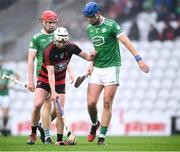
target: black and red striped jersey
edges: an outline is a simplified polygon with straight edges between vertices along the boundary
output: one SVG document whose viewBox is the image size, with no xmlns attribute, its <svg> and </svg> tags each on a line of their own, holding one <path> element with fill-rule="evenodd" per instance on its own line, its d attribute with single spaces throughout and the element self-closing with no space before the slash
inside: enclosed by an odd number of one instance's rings
<svg viewBox="0 0 180 152">
<path fill-rule="evenodd" d="M 67 66 L 70 61 L 71 58 L 73 54 L 80 55 L 78 54 L 82 51 L 76 44 L 68 42 L 67 41 L 67 45 L 63 48 L 57 48 L 53 41 L 45 48 L 43 56 L 43 61 L 39 76 L 38 77 L 38 81 L 41 81 L 48 84 L 48 72 L 46 68 L 46 66 L 51 65 L 53 65 L 55 70 L 55 85 L 60 85 L 65 84 L 65 80 L 66 74 Z"/>
</svg>

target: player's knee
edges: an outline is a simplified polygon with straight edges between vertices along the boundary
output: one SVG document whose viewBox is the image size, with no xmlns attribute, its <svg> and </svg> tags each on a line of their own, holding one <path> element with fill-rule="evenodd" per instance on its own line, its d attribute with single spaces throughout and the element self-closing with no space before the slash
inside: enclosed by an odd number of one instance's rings
<svg viewBox="0 0 180 152">
<path fill-rule="evenodd" d="M 39 104 L 35 104 L 35 111 L 40 111 L 41 107 L 41 105 Z"/>
<path fill-rule="evenodd" d="M 93 107 L 91 108 L 96 107 L 96 102 L 90 101 L 92 102 L 88 102 L 88 107 Z"/>
<path fill-rule="evenodd" d="M 108 101 L 110 100 L 106 100 L 105 98 L 104 103 L 103 105 L 104 109 L 108 109 L 108 110 L 112 109 L 112 104 Z"/>
</svg>

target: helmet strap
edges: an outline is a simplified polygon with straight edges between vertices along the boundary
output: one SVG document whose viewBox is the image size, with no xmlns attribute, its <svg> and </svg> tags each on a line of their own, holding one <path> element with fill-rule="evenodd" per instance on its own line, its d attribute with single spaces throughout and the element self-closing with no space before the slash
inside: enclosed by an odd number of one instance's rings
<svg viewBox="0 0 180 152">
<path fill-rule="evenodd" d="M 53 33 L 51 32 L 46 29 L 46 21 L 42 21 L 43 29 L 44 27 L 45 32 L 49 34 L 49 33 Z"/>
<path fill-rule="evenodd" d="M 99 19 L 99 18 L 95 12 L 95 15 L 94 15 L 97 20 Z"/>
<path fill-rule="evenodd" d="M 100 16 L 96 15 L 98 14 L 96 12 L 94 16 L 96 20 L 94 24 L 92 25 L 96 25 L 100 24 Z"/>
</svg>

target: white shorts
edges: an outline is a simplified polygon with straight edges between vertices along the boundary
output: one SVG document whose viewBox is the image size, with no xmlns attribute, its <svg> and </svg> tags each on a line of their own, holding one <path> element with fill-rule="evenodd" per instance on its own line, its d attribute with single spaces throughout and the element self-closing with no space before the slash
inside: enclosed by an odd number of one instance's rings
<svg viewBox="0 0 180 152">
<path fill-rule="evenodd" d="M 10 99 L 9 95 L 7 96 L 0 96 L 0 108 L 4 108 L 9 107 Z"/>
<path fill-rule="evenodd" d="M 94 67 L 93 71 L 90 77 L 89 83 L 96 84 L 104 85 L 104 86 L 116 84 L 117 85 L 119 85 L 119 81 L 120 67 L 116 67 L 100 68 Z"/>
</svg>

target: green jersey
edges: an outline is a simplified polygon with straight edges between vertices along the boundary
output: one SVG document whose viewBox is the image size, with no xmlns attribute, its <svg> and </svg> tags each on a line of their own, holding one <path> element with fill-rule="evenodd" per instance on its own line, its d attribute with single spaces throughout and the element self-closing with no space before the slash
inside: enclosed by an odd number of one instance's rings
<svg viewBox="0 0 180 152">
<path fill-rule="evenodd" d="M 3 74 L 10 75 L 15 73 L 11 70 L 5 69 L 1 68 L 3 69 L 0 69 L 0 85 L 4 86 L 2 88 L 1 90 L 0 88 L 0 96 L 4 96 L 9 94 L 8 83 L 9 85 L 9 80 L 7 79 L 2 79 L 2 76 Z"/>
<path fill-rule="evenodd" d="M 103 68 L 115 66 L 120 66 L 121 64 L 121 58 L 120 53 L 119 42 L 117 38 L 121 32 L 122 32 L 120 26 L 113 20 L 109 20 L 111 19 L 104 18 L 104 21 L 99 25 L 94 26 L 90 24 L 87 26 L 88 35 L 94 47 L 97 52 L 97 55 L 95 59 L 94 58 L 95 63 L 95 67 Z"/>
<path fill-rule="evenodd" d="M 53 41 L 54 35 L 53 33 L 49 34 L 44 33 L 42 30 L 40 32 L 34 35 L 30 42 L 29 50 L 31 51 L 35 51 L 36 53 L 37 60 L 36 71 L 37 77 L 39 74 L 40 70 L 42 66 L 43 54 L 45 47 Z"/>
</svg>

